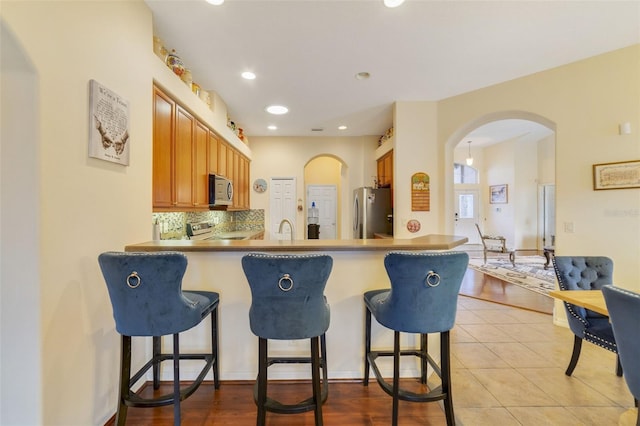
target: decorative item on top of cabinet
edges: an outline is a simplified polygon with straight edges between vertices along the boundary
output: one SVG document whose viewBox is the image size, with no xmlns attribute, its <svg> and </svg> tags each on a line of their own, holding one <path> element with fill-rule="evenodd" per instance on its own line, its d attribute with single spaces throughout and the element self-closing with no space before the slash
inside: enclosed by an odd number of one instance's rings
<svg viewBox="0 0 640 426">
<path fill-rule="evenodd" d="M 166 57 L 166 63 L 169 68 L 177 75 L 181 77 L 185 71 L 184 64 L 181 59 L 176 52 L 174 48 Z"/>
<path fill-rule="evenodd" d="M 394 136 L 394 127 L 390 127 L 385 133 L 385 134 L 380 137 L 378 142 L 378 146 L 380 146 L 385 142 L 390 139 Z"/>
</svg>

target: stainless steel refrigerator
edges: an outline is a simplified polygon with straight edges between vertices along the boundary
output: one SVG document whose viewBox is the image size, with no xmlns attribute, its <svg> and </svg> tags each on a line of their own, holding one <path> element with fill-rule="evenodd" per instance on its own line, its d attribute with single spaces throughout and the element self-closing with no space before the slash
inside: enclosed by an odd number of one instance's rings
<svg viewBox="0 0 640 426">
<path fill-rule="evenodd" d="M 391 193 L 390 188 L 380 188 L 376 189 L 368 187 L 362 187 L 354 190 L 353 213 L 353 239 L 359 239 L 374 238 L 374 233 L 380 233 L 384 234 L 388 233 L 389 225 L 388 217 L 392 214 Z"/>
</svg>

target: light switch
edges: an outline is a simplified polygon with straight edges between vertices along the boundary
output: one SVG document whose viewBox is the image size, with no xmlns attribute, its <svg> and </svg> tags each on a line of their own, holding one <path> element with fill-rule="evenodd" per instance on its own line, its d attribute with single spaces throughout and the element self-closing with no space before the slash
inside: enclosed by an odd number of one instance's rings
<svg viewBox="0 0 640 426">
<path fill-rule="evenodd" d="M 572 222 L 564 222 L 564 231 L 567 233 L 573 233 L 574 231 L 574 223 Z"/>
</svg>

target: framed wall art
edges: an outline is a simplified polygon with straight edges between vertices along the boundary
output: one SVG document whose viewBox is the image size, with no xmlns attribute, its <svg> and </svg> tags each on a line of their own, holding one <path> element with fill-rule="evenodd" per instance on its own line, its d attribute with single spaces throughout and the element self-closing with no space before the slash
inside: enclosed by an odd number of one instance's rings
<svg viewBox="0 0 640 426">
<path fill-rule="evenodd" d="M 95 80 L 90 80 L 90 102 L 89 125 L 89 156 L 123 165 L 129 165 L 129 127 L 130 121 L 129 102 L 114 92 L 103 86 Z"/>
<path fill-rule="evenodd" d="M 633 161 L 628 161 L 611 163 L 593 164 L 593 190 L 640 188 L 640 159 Z"/>
<path fill-rule="evenodd" d="M 494 185 L 490 186 L 490 204 L 504 204 L 508 202 L 508 184 L 502 184 L 500 185 Z"/>
</svg>

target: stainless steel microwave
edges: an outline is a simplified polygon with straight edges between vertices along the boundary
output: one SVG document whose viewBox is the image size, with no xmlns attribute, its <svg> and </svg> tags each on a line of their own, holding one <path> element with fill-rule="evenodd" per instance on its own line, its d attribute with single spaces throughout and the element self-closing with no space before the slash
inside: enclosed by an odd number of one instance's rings
<svg viewBox="0 0 640 426">
<path fill-rule="evenodd" d="M 210 174 L 209 177 L 209 206 L 228 206 L 232 205 L 233 197 L 233 184 L 231 180 L 222 176 Z"/>
</svg>

